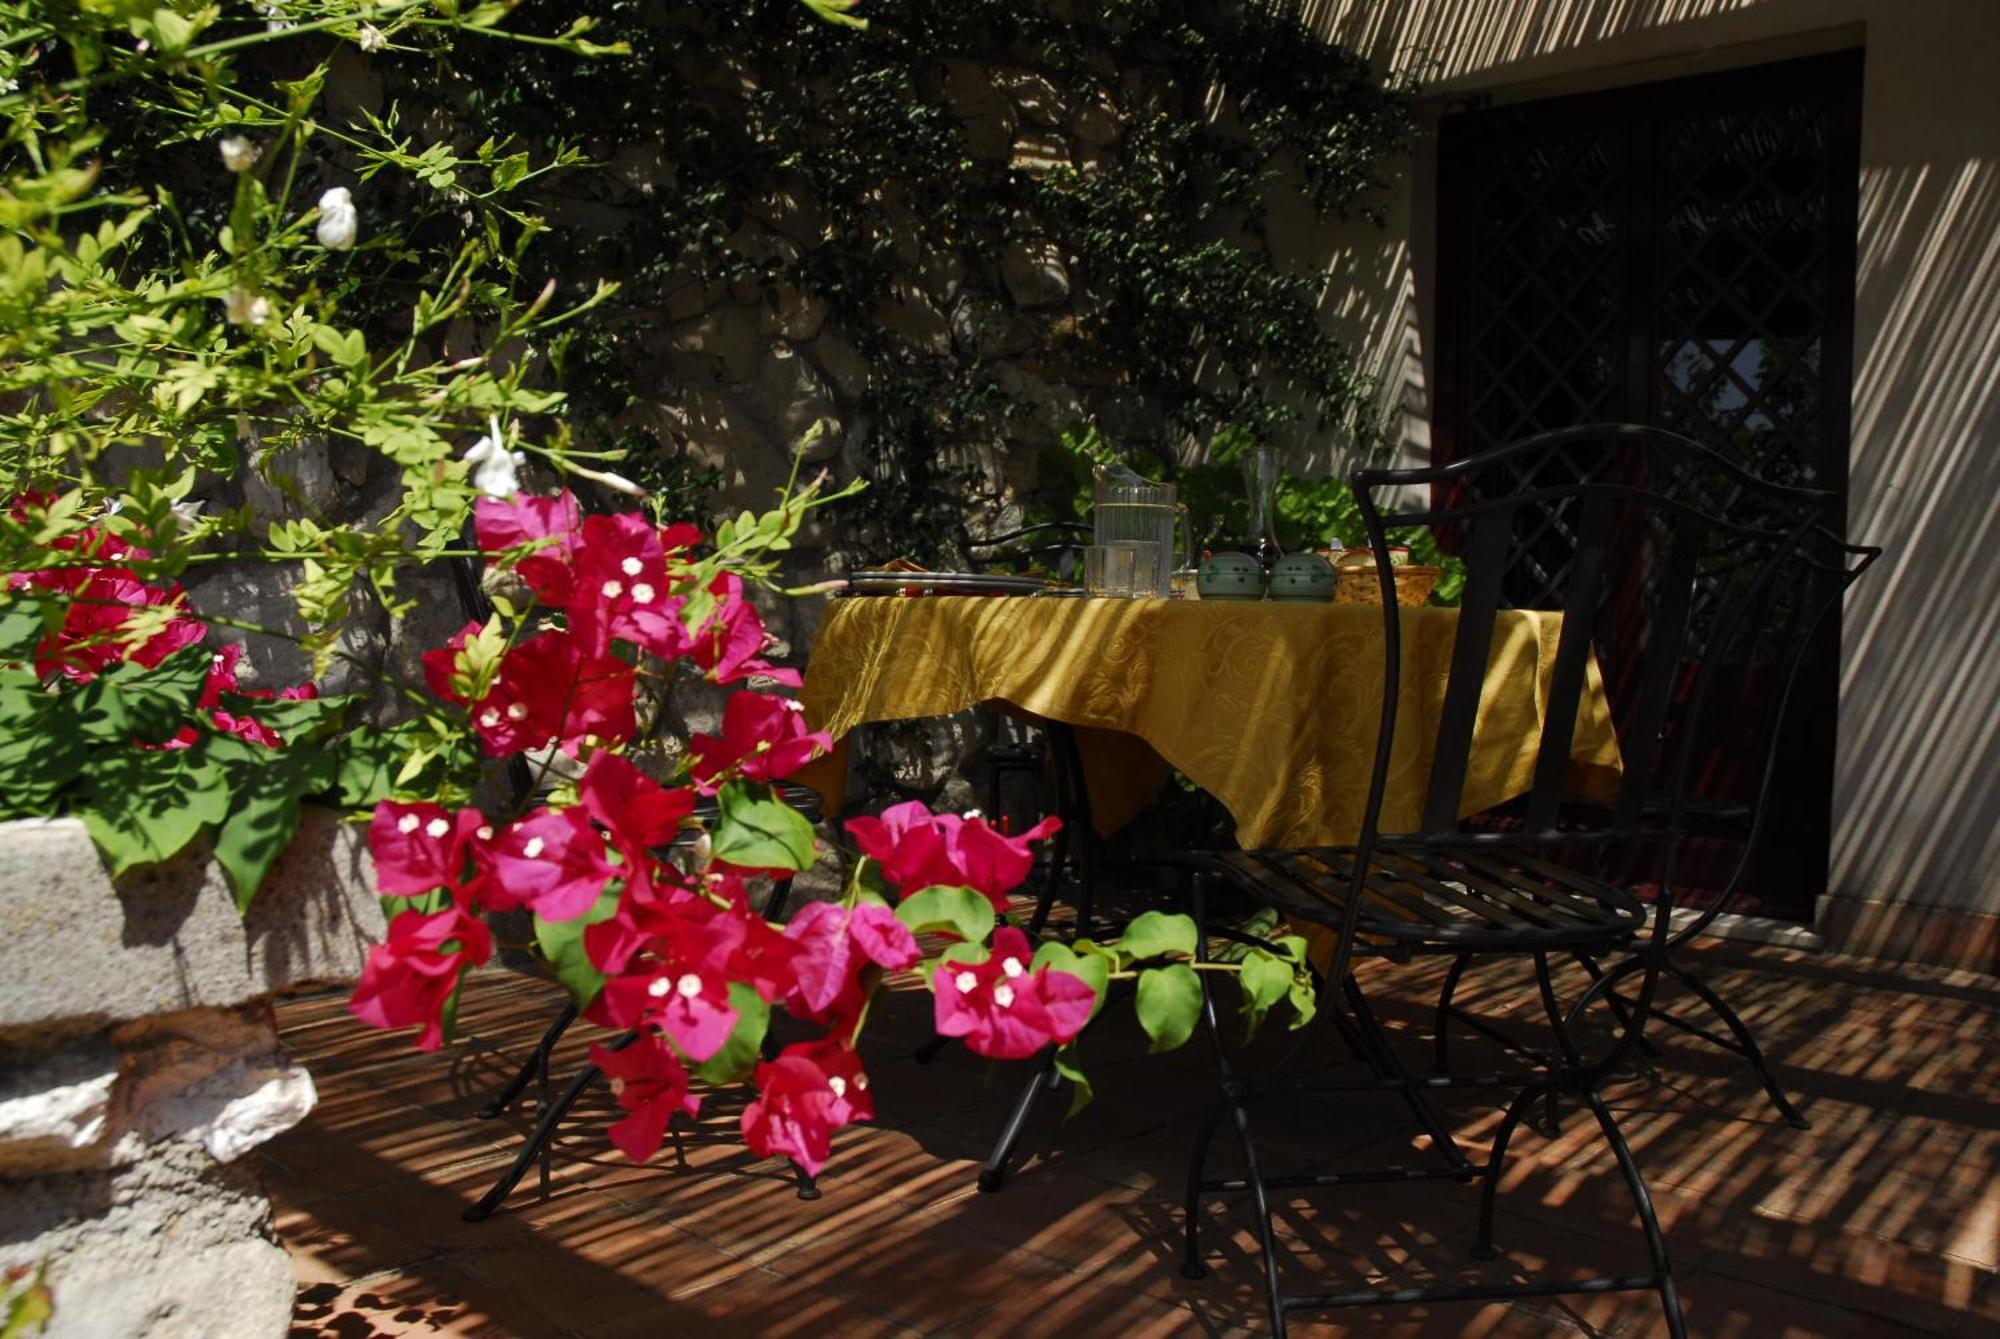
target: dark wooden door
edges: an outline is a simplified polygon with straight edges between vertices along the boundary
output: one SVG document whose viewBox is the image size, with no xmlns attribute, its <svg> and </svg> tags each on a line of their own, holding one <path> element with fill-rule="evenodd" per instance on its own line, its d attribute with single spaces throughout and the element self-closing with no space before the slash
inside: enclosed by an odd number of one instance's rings
<svg viewBox="0 0 2000 1339">
<path fill-rule="evenodd" d="M 1592 422 L 1643 422 L 1687 434 L 1771 479 L 1845 491 L 1847 478 L 1861 54 L 1853 52 L 1606 92 L 1474 111 L 1445 118 L 1440 135 L 1438 354 L 1433 450 L 1442 461 L 1547 430 Z M 1778 741 L 1779 763 L 1767 835 L 1747 888 L 1753 909 L 1803 920 L 1826 885 L 1839 629 L 1826 626 L 1808 657 Z M 1510 591 L 1527 605 L 1565 559 L 1564 535 L 1548 533 L 1509 575 Z"/>
</svg>

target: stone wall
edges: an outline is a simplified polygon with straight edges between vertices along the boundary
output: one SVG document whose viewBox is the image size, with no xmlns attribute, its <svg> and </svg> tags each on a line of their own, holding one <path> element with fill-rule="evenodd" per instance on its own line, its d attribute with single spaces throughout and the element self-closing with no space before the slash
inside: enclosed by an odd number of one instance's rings
<svg viewBox="0 0 2000 1339">
<path fill-rule="evenodd" d="M 80 822 L 66 819 L 0 823 L 0 1267 L 45 1266 L 56 1309 L 50 1339 L 274 1339 L 289 1330 L 295 1284 L 289 1260 L 271 1233 L 269 1202 L 243 1154 L 303 1119 L 316 1102 L 312 1079 L 280 1054 L 269 1002 L 274 993 L 316 982 L 351 981 L 383 927 L 362 838 L 328 812 L 311 810 L 245 919 L 218 871 L 196 851 L 164 867 L 112 883 Z"/>
</svg>

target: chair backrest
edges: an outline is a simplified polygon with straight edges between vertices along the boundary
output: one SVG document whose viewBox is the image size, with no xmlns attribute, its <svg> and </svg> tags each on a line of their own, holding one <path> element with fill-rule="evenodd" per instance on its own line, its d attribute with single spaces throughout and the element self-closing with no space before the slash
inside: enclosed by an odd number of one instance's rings
<svg viewBox="0 0 2000 1339">
<path fill-rule="evenodd" d="M 1791 705 L 1793 693 L 1819 632 L 1860 576 L 1883 554 L 1880 547 L 1848 543 L 1828 530 L 1813 530 L 1777 575 L 1779 598 L 1758 629 L 1755 655 L 1738 659 L 1727 668 L 1747 681 L 1738 691 L 1755 699 L 1750 728 L 1694 741 L 1700 773 L 1693 781 L 1708 782 L 1720 771 L 1741 788 L 1740 803 L 1725 805 L 1725 813 L 1704 828 L 1704 836 L 1734 844 L 1734 853 L 1715 889 L 1715 898 L 1694 921 L 1675 932 L 1677 941 L 1699 934 L 1732 903 L 1753 863 L 1766 825 L 1773 782 L 1778 764 L 1780 730 Z"/>
<path fill-rule="evenodd" d="M 1377 751 L 1360 844 L 1412 845 L 1664 846 L 1662 915 L 1669 905 L 1677 839 L 1685 831 L 1685 803 L 1705 742 L 1749 724 L 1746 673 L 1759 632 L 1777 613 L 1807 604 L 1798 585 L 1781 579 L 1816 529 L 1829 521 L 1837 495 L 1762 481 L 1695 442 L 1660 430 L 1611 424 L 1552 432 L 1435 468 L 1360 471 L 1353 480 L 1384 590 L 1386 681 Z M 1429 526 L 1455 539 L 1468 571 L 1420 819 L 1413 831 L 1383 834 L 1379 823 L 1398 729 L 1403 618 L 1435 615 L 1395 607 L 1388 551 L 1392 530 Z M 1461 831 L 1465 786 L 1496 622 L 1507 606 L 1558 611 L 1562 617 L 1529 791 L 1515 824 L 1497 831 Z M 1577 819 L 1570 756 L 1594 658 L 1613 633 L 1624 645 L 1624 769 L 1615 800 Z M 1423 506 L 1399 505 L 1414 489 L 1429 493 Z"/>
<path fill-rule="evenodd" d="M 969 543 L 967 549 L 970 567 L 975 571 L 1011 570 L 1036 565 L 1048 567 L 1064 582 L 1079 579 L 1082 549 L 1090 543 L 1091 527 L 1083 522 L 1054 521 L 1039 523 Z"/>
</svg>

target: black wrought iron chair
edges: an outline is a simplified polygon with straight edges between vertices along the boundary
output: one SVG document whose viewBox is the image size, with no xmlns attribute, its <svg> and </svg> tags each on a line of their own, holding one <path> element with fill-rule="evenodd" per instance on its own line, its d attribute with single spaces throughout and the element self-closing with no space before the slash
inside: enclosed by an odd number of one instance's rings
<svg viewBox="0 0 2000 1339">
<path fill-rule="evenodd" d="M 1437 468 L 1362 472 L 1353 480 L 1383 584 L 1385 691 L 1362 831 L 1354 847 L 1194 856 L 1193 901 L 1205 951 L 1212 884 L 1217 881 L 1335 935 L 1316 1023 L 1285 1063 L 1260 1075 L 1238 1071 L 1223 1040 L 1204 972 L 1204 1006 L 1222 1089 L 1195 1142 L 1187 1187 L 1185 1275 L 1206 1274 L 1198 1235 L 1204 1196 L 1247 1190 L 1254 1202 L 1273 1329 L 1282 1336 L 1289 1311 L 1622 1291 L 1657 1291 L 1672 1335 L 1685 1334 L 1665 1240 L 1637 1164 L 1598 1086 L 1626 1060 L 1644 1028 L 1667 944 L 1694 736 L 1668 731 L 1669 704 L 1683 698 L 1682 728 L 1737 714 L 1744 706 L 1719 668 L 1774 598 L 1779 572 L 1834 503 L 1832 494 L 1774 486 L 1744 473 L 1694 442 L 1648 428 L 1594 428 L 1551 434 Z M 1648 1248 L 1650 1270 L 1635 1275 L 1330 1292 L 1286 1291 L 1272 1224 L 1272 1192 L 1433 1179 L 1482 1183 L 1474 1256 L 1493 1259 L 1495 1195 L 1517 1124 L 1549 1092 L 1577 1098 L 1592 1111 L 1626 1181 Z M 1353 969 L 1365 957 L 1397 961 L 1470 953 L 1532 962 L 1552 1039 L 1545 1062 L 1510 1075 L 1413 1077 L 1398 1057 Z M 1540 605 L 1563 614 L 1528 798 L 1513 824 L 1477 831 L 1462 825 L 1465 783 L 1510 553 L 1554 527 L 1565 528 L 1573 551 Z M 1399 720 L 1403 619 L 1441 615 L 1396 608 L 1388 552 L 1391 529 L 1453 527 L 1469 571 L 1420 813 L 1404 831 L 1382 824 L 1397 730 L 1430 725 Z M 1439 1152 L 1438 1166 L 1276 1176 L 1264 1171 L 1248 1115 L 1256 1101 L 1277 1092 L 1396 1092 L 1411 1106 Z M 1570 755 L 1599 627 L 1637 612 L 1646 631 L 1639 714 L 1626 742 L 1626 768 L 1615 799 L 1600 808 L 1572 810 Z M 1627 1014 L 1606 1042 L 1589 1048 L 1573 1034 L 1553 983 L 1550 958 L 1580 952 L 1602 958 L 1636 942 L 1650 915 L 1620 872 L 1656 852 L 1665 866 Z M 1430 1099 L 1453 1087 L 1510 1094 L 1489 1155 L 1475 1164 L 1444 1126 Z M 1331 1027 L 1370 1071 L 1348 1079 L 1307 1064 Z M 1208 1152 L 1225 1117 L 1243 1146 L 1244 1176 L 1208 1178 Z M 1428 504 L 1390 512 L 1383 500 L 1429 488 Z"/>
<path fill-rule="evenodd" d="M 1795 688 L 1818 631 L 1862 574 L 1882 555 L 1879 547 L 1846 543 L 1828 531 L 1811 534 L 1779 580 L 1779 591 L 1753 642 L 1751 656 L 1730 667 L 1738 676 L 1762 676 L 1766 685 L 1752 730 L 1711 738 L 1701 745 L 1710 772 L 1751 778 L 1751 790 L 1736 798 L 1688 797 L 1683 820 L 1691 833 L 1735 853 L 1710 902 L 1672 931 L 1661 967 L 1662 977 L 1686 990 L 1727 1029 L 1727 1036 L 1682 1016 L 1656 999 L 1649 1015 L 1660 1023 L 1739 1056 L 1750 1066 L 1779 1116 L 1796 1129 L 1811 1128 L 1783 1090 L 1748 1024 L 1677 952 L 1706 932 L 1735 905 L 1758 855 L 1778 759 L 1779 737 Z M 1441 990 L 1434 1027 L 1434 1070 L 1449 1073 L 1449 1039 L 1451 1024 L 1458 1022 L 1512 1047 L 1517 1039 L 1456 1003 L 1456 992 L 1475 955 L 1463 954 L 1453 962 Z M 1592 1004 L 1603 1001 L 1615 1012 L 1631 1008 L 1617 987 L 1640 970 L 1649 945 L 1647 935 L 1634 944 L 1632 953 L 1607 970 L 1588 954 L 1575 955 L 1593 981 L 1569 1010 L 1572 1027 Z"/>
</svg>

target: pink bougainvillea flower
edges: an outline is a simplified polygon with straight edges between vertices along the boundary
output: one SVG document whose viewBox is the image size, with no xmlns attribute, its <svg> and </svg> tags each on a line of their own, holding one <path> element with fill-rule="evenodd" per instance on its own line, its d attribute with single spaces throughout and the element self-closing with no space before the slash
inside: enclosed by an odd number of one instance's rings
<svg viewBox="0 0 2000 1339">
<path fill-rule="evenodd" d="M 156 667 L 169 656 L 199 642 L 206 634 L 206 625 L 186 615 L 186 597 L 179 584 L 151 585 L 119 569 L 94 569 L 68 589 L 72 600 L 58 629 L 43 638 L 34 656 L 36 672 L 45 678 L 55 674 L 84 683 L 115 664 L 128 660 L 147 668 Z M 134 646 L 131 628 L 133 609 L 151 606 L 175 611 L 165 625 Z"/>
<path fill-rule="evenodd" d="M 699 528 L 691 523 L 678 522 L 661 526 L 658 532 L 659 541 L 665 553 L 671 557 L 687 555 L 702 542 L 703 536 Z"/>
<path fill-rule="evenodd" d="M 663 788 L 622 755 L 601 750 L 593 755 L 579 784 L 579 799 L 585 811 L 610 832 L 614 841 L 629 860 L 648 849 L 667 845 L 675 839 L 684 820 L 694 811 L 695 793 L 689 788 Z"/>
<path fill-rule="evenodd" d="M 878 863 L 887 879 L 906 894 L 935 883 L 953 880 L 929 877 L 945 867 L 945 842 L 935 816 L 923 802 L 914 800 L 886 808 L 879 816 L 862 815 L 848 820 L 845 826 L 862 854 Z"/>
<path fill-rule="evenodd" d="M 721 572 L 708 587 L 716 599 L 716 608 L 695 633 L 688 654 L 712 681 L 721 685 L 759 674 L 781 684 L 797 687 L 801 681 L 797 671 L 772 666 L 759 655 L 772 641 L 756 608 L 745 598 L 743 581 L 733 573 Z"/>
<path fill-rule="evenodd" d="M 474 858 L 480 868 L 475 887 L 479 900 L 493 911 L 525 906 L 544 921 L 568 921 L 586 914 L 596 903 L 607 883 L 620 872 L 606 857 L 604 840 L 580 809 L 543 807 L 512 823 L 474 847 Z"/>
<path fill-rule="evenodd" d="M 467 623 L 447 641 L 444 646 L 423 652 L 420 657 L 426 684 L 435 695 L 447 701 L 462 704 L 467 700 L 452 689 L 451 680 L 456 668 L 458 654 L 468 640 L 479 632 L 482 625 L 475 621 Z"/>
<path fill-rule="evenodd" d="M 1061 819 L 1051 816 L 1017 836 L 998 832 L 977 815 L 933 814 L 921 802 L 913 801 L 886 810 L 879 820 L 860 817 L 846 825 L 864 853 L 881 862 L 886 876 L 906 893 L 937 884 L 971 887 L 985 896 L 1004 912 L 1007 896 L 1024 881 L 1034 866 L 1030 844 L 1060 830 Z"/>
<path fill-rule="evenodd" d="M 848 909 L 836 903 L 814 902 L 799 909 L 785 926 L 784 935 L 799 947 L 792 968 L 797 998 L 811 1014 L 826 1013 L 844 993 L 858 989 L 858 979 L 869 962 L 888 970 L 905 970 L 921 956 L 915 938 L 887 907 L 867 902 Z"/>
<path fill-rule="evenodd" d="M 1012 926 L 995 930 L 992 953 L 984 963 L 942 962 L 933 977 L 935 1026 L 940 1035 L 962 1038 L 973 1053 L 993 1059 L 1022 1059 L 1037 1053 L 1044 1045 L 1072 1040 L 1089 1020 L 1097 998 L 1091 985 L 1076 976 L 1047 968 L 1031 969 L 1032 951 L 1026 936 Z"/>
<path fill-rule="evenodd" d="M 787 1046 L 775 1060 L 758 1063 L 753 1080 L 760 1094 L 742 1113 L 742 1129 L 747 1145 L 760 1156 L 787 1155 L 810 1175 L 816 1175 L 829 1157 L 832 1131 L 853 1122 L 874 1117 L 867 1078 L 854 1051 L 838 1043 L 824 1039 Z"/>
<path fill-rule="evenodd" d="M 731 696 L 725 706 L 720 737 L 696 733 L 690 741 L 690 777 L 703 792 L 713 794 L 729 772 L 751 781 L 768 782 L 790 776 L 806 763 L 833 747 L 830 735 L 808 729 L 802 706 L 792 699 L 740 690 Z"/>
<path fill-rule="evenodd" d="M 934 814 L 918 800 L 887 808 L 879 818 L 864 816 L 849 820 L 846 827 L 863 854 L 880 863 L 887 878 L 906 894 L 933 885 L 969 886 L 987 897 L 998 911 L 1005 911 L 1007 895 L 1023 882 L 1034 867 L 1030 844 L 1060 830 L 1061 819 L 1050 816 L 1020 835 L 1003 835 L 977 816 Z"/>
<path fill-rule="evenodd" d="M 570 627 L 590 653 L 603 653 L 614 637 L 638 644 L 651 635 L 650 615 L 669 606 L 670 584 L 658 530 L 636 514 L 627 513 L 614 516 L 590 516 L 583 523 L 572 555 L 573 589 L 566 606 Z"/>
<path fill-rule="evenodd" d="M 636 674 L 634 667 L 612 656 L 584 656 L 574 638 L 562 631 L 549 631 L 528 639 L 506 652 L 489 693 L 471 708 L 472 724 L 487 752 L 498 757 L 557 742 L 574 757 L 585 743 L 612 745 L 629 737 L 636 728 L 634 697 Z"/>
<path fill-rule="evenodd" d="M 705 898 L 691 898 L 645 909 L 622 905 L 619 915 L 585 930 L 585 949 L 595 966 L 611 975 L 586 1014 L 595 1023 L 627 1030 L 656 1026 L 666 1032 L 683 1055 L 696 1062 L 707 1060 L 722 1046 L 736 1025 L 738 1013 L 728 998 L 731 981 L 754 981 L 745 952 L 755 925 L 776 937 L 763 922 L 740 907 L 719 908 Z M 789 981 L 772 983 L 773 990 L 789 988 Z"/>
<path fill-rule="evenodd" d="M 554 495 L 545 497 L 520 494 L 508 499 L 481 497 L 474 505 L 475 536 L 480 549 L 490 555 L 540 540 L 555 539 L 564 548 L 581 523 L 581 510 L 572 493 L 564 490 Z"/>
<path fill-rule="evenodd" d="M 573 495 L 566 490 L 550 497 L 540 497 L 520 494 L 505 500 L 482 496 L 474 505 L 475 538 L 482 553 L 495 554 L 532 542 L 552 539 L 557 542 L 536 552 L 559 556 L 567 550 L 571 536 L 581 525 L 581 511 Z"/>
<path fill-rule="evenodd" d="M 667 964 L 664 970 L 634 972 L 610 978 L 586 1017 L 628 1030 L 655 1026 L 667 1034 L 681 1053 L 696 1064 L 711 1058 L 722 1048 L 737 1024 L 739 1012 L 728 1003 L 727 981 L 718 972 L 703 972 L 685 964 Z"/>
<path fill-rule="evenodd" d="M 1049 816 L 1019 835 L 1003 835 L 978 816 L 943 815 L 938 819 L 944 834 L 947 859 L 958 883 L 983 893 L 1001 913 L 1006 910 L 1008 895 L 1025 881 L 1034 866 L 1029 844 L 1054 834 L 1063 826 L 1059 817 Z"/>
<path fill-rule="evenodd" d="M 689 1091 L 689 1074 L 672 1048 L 655 1035 L 647 1035 L 618 1050 L 594 1044 L 589 1051 L 591 1062 L 611 1078 L 611 1089 L 620 1106 L 630 1114 L 609 1128 L 608 1137 L 633 1162 L 647 1162 L 658 1149 L 675 1113 L 697 1116 L 701 1099 Z"/>
<path fill-rule="evenodd" d="M 485 963 L 491 955 L 491 937 L 484 923 L 458 906 L 428 916 L 411 910 L 399 913 L 390 924 L 386 942 L 372 947 L 349 1004 L 350 1011 L 365 1023 L 382 1028 L 422 1025 L 418 1048 L 435 1051 L 442 1044 L 442 1009 L 467 967 Z"/>
<path fill-rule="evenodd" d="M 384 801 L 376 805 L 369 828 L 369 844 L 375 867 L 377 891 L 383 895 L 419 895 L 440 888 L 457 889 L 463 880 L 467 843 L 485 822 L 477 809 L 463 809 L 454 813 L 437 804 Z"/>
</svg>

